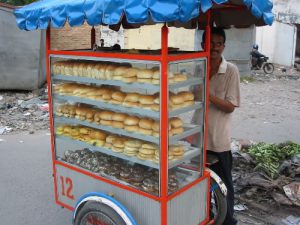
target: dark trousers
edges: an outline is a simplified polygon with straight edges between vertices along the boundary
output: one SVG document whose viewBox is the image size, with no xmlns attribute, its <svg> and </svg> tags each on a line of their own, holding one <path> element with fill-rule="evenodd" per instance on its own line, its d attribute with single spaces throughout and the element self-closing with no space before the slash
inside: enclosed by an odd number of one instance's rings
<svg viewBox="0 0 300 225">
<path fill-rule="evenodd" d="M 209 154 L 215 155 L 218 159 L 218 162 L 210 166 L 211 169 L 218 174 L 218 176 L 222 179 L 225 184 L 227 188 L 227 214 L 224 222 L 223 225 L 235 225 L 237 224 L 237 220 L 233 217 L 234 211 L 234 192 L 231 169 L 232 171 L 232 155 L 231 151 L 220 152 L 220 153 L 215 152 L 211 151 L 207 151 L 208 155 Z"/>
</svg>

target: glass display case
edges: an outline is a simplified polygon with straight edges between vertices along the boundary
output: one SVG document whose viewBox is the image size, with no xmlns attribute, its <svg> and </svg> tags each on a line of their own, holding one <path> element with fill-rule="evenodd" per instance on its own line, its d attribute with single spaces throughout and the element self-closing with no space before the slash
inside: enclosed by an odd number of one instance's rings
<svg viewBox="0 0 300 225">
<path fill-rule="evenodd" d="M 161 150 L 161 125 L 166 122 L 161 120 L 160 111 L 164 107 L 160 98 L 161 70 L 160 62 L 152 61 L 74 56 L 50 55 L 51 71 L 51 84 L 55 156 L 57 160 L 86 170 L 97 175 L 134 188 L 155 196 L 160 196 Z M 173 61 L 168 64 L 168 149 L 168 194 L 174 193 L 203 175 L 203 146 L 205 87 L 206 62 L 205 58 Z"/>
</svg>

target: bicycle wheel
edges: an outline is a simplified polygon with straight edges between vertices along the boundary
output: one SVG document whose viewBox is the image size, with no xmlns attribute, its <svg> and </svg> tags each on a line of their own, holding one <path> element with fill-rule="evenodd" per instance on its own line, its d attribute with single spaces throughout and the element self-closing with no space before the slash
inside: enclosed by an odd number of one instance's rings
<svg viewBox="0 0 300 225">
<path fill-rule="evenodd" d="M 265 63 L 263 67 L 263 71 L 267 74 L 270 74 L 274 72 L 274 65 L 271 63 Z"/>
<path fill-rule="evenodd" d="M 226 196 L 224 196 L 217 182 L 212 178 L 211 179 L 211 219 L 215 220 L 214 221 L 213 225 L 221 225 L 225 219 L 227 212 L 227 205 Z"/>
<path fill-rule="evenodd" d="M 74 225 L 126 225 L 126 224 L 119 214 L 113 209 L 106 205 L 102 204 L 98 202 L 87 202 L 80 210 L 76 216 Z"/>
</svg>

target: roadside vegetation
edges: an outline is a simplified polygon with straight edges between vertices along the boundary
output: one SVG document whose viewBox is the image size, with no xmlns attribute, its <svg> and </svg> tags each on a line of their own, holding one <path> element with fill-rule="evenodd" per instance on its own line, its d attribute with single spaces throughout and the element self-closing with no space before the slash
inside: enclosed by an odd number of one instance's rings
<svg viewBox="0 0 300 225">
<path fill-rule="evenodd" d="M 16 6 L 21 6 L 29 4 L 36 1 L 37 0 L 0 0 L 1 3 L 4 3 Z"/>
</svg>

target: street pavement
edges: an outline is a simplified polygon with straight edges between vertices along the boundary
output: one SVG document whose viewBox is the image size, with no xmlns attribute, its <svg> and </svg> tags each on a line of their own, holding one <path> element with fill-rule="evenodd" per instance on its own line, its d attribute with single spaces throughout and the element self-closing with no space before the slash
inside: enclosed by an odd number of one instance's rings
<svg viewBox="0 0 300 225">
<path fill-rule="evenodd" d="M 52 170 L 49 132 L 45 130 L 31 134 L 25 133 L 10 135 L 0 135 L 0 221 L 0 225 L 6 225 L 10 224 L 15 225 L 72 225 L 71 221 L 72 215 L 71 211 L 62 208 L 54 202 L 54 188 L 52 174 Z"/>
</svg>

